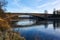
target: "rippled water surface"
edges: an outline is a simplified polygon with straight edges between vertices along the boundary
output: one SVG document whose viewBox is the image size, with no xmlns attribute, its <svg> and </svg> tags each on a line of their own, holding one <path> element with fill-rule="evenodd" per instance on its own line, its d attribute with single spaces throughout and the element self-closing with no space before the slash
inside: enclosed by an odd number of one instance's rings
<svg viewBox="0 0 60 40">
<path fill-rule="evenodd" d="M 17 22 L 17 25 L 24 25 L 22 26 L 27 25 L 28 25 L 28 27 L 24 26 L 26 27 L 20 27 L 14 28 L 14 30 L 20 32 L 21 36 L 25 37 L 26 40 L 60 40 L 60 21 L 56 20 L 50 21 L 38 21 L 38 22 L 31 20 L 24 20 Z M 30 24 L 30 25 L 29 26 L 29 24 Z"/>
</svg>

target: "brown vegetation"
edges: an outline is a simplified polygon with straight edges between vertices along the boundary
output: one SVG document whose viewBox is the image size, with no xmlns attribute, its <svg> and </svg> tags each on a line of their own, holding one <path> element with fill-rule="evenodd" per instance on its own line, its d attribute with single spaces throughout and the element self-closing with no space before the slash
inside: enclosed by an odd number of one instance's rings
<svg viewBox="0 0 60 40">
<path fill-rule="evenodd" d="M 7 21 L 1 18 L 0 19 L 0 30 L 3 30 L 1 31 L 5 30 L 10 29 L 10 26 Z"/>
<path fill-rule="evenodd" d="M 10 17 L 8 17 L 8 14 L 7 16 L 2 8 L 5 4 L 5 0 L 1 1 L 0 2 L 0 40 L 26 40 L 24 38 L 20 36 L 21 35 L 11 30 L 11 25 L 8 23 L 10 23 L 9 19 L 10 21 Z M 6 19 L 6 17 L 7 17 L 7 18 Z"/>
</svg>

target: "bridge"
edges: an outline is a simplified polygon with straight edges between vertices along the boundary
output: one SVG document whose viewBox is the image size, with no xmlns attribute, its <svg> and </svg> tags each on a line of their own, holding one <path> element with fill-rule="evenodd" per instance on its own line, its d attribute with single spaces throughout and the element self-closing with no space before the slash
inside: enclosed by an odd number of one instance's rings
<svg viewBox="0 0 60 40">
<path fill-rule="evenodd" d="M 42 13 L 6 13 L 6 14 L 11 16 L 15 15 L 16 16 L 25 15 L 29 15 L 36 16 L 43 17 L 46 16 L 44 15 L 49 16 L 53 14 L 50 14 L 46 13 L 48 14 Z"/>
<path fill-rule="evenodd" d="M 5 13 L 10 17 L 12 17 L 12 19 L 16 18 L 14 19 L 18 19 L 22 18 L 18 16 L 25 15 L 29 15 L 31 17 L 21 17 L 27 19 L 31 19 L 42 20 L 47 19 L 45 18 L 54 14 L 50 14 L 38 13 Z"/>
<path fill-rule="evenodd" d="M 7 13 L 5 14 L 9 17 L 11 17 L 10 20 L 12 23 L 12 24 L 21 20 L 22 19 L 33 19 L 39 21 L 47 19 L 50 19 L 48 20 L 53 19 L 53 20 L 56 19 L 60 19 L 60 15 L 47 14 L 41 13 Z M 29 15 L 31 17 L 19 17 L 22 15 Z M 14 25 L 17 27 L 18 26 L 22 26 L 20 25 Z M 33 24 L 34 26 L 37 22 L 34 24 Z M 26 24 L 26 26 L 27 26 L 27 25 Z M 29 26 L 29 25 L 28 24 L 28 26 Z"/>
<path fill-rule="evenodd" d="M 10 20 L 12 21 L 16 21 L 22 18 L 23 19 L 34 19 L 38 21 L 43 20 L 47 20 L 45 19 L 50 20 L 57 20 L 55 19 L 60 20 L 60 13 L 59 15 L 55 14 L 43 13 L 7 13 L 5 14 L 9 16 L 7 17 L 11 17 Z M 31 17 L 18 17 L 22 15 L 29 15 Z"/>
</svg>

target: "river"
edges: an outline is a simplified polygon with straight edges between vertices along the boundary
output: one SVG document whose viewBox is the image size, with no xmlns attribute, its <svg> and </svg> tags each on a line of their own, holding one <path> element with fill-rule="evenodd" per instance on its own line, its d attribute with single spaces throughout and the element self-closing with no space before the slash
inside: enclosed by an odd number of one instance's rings
<svg viewBox="0 0 60 40">
<path fill-rule="evenodd" d="M 18 32 L 22 35 L 21 36 L 25 37 L 26 40 L 60 40 L 60 21 L 58 20 L 46 21 L 48 20 L 42 21 L 31 20 L 27 19 L 29 20 L 21 20 L 17 22 L 16 21 L 16 25 L 21 25 L 25 27 L 20 27 L 14 28 L 14 31 Z M 26 28 L 26 26 L 27 26 L 27 27 Z"/>
</svg>

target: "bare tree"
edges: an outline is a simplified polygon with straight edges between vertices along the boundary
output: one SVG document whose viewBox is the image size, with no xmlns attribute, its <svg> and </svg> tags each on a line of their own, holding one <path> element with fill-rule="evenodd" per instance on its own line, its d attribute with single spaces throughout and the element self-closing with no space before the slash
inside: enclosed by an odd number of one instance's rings
<svg viewBox="0 0 60 40">
<path fill-rule="evenodd" d="M 43 11 L 45 12 L 45 18 L 47 18 L 48 11 L 47 10 Z"/>
<path fill-rule="evenodd" d="M 1 9 L 6 6 L 7 3 L 6 0 L 0 0 L 0 9 Z"/>
<path fill-rule="evenodd" d="M 4 11 L 4 7 L 5 7 L 7 3 L 6 0 L 0 0 L 0 17 L 1 17 L 5 16 Z"/>
</svg>

